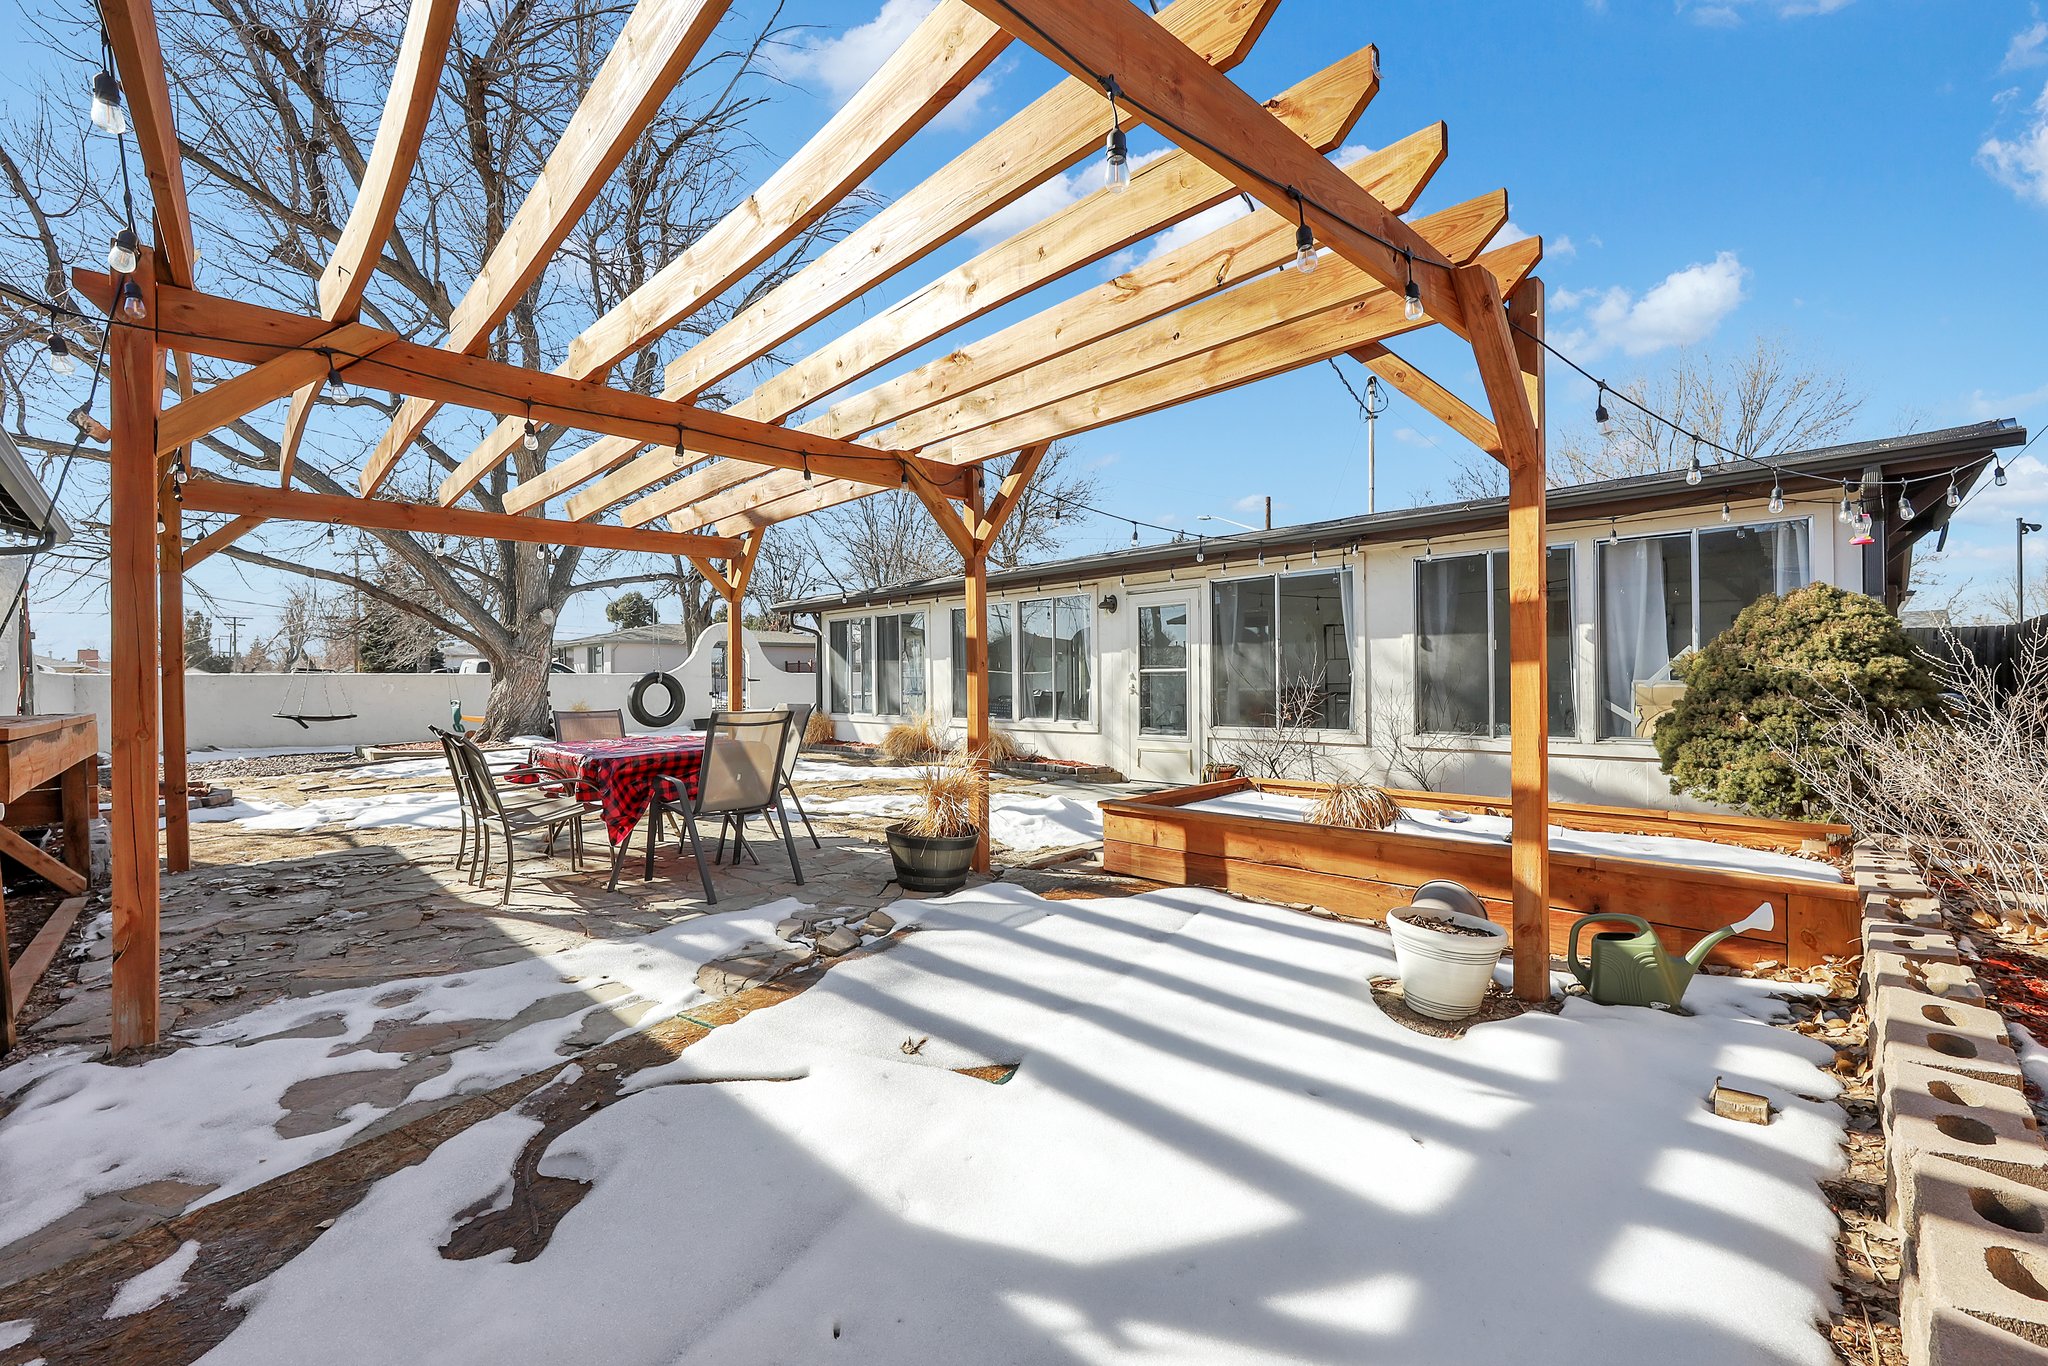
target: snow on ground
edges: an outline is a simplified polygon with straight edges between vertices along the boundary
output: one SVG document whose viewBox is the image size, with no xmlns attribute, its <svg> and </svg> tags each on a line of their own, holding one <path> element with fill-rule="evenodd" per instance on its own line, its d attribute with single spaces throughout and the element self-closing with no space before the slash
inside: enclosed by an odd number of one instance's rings
<svg viewBox="0 0 2048 1366">
<path fill-rule="evenodd" d="M 2030 1031 L 2016 1021 L 2007 1020 L 2008 1028 L 2024 1074 L 2032 1080 L 2043 1095 L 2048 1097 L 2048 1046 L 2044 1046 Z"/>
<path fill-rule="evenodd" d="M 296 805 L 259 797 L 245 797 L 226 807 L 196 809 L 190 814 L 193 822 L 238 822 L 245 831 L 304 831 L 330 826 L 358 829 L 389 827 L 453 829 L 461 825 L 460 804 L 452 788 L 448 792 L 402 793 L 319 799 Z"/>
<path fill-rule="evenodd" d="M 803 904 L 789 899 L 751 910 L 701 917 L 635 939 L 595 943 L 555 955 L 442 977 L 422 978 L 280 1001 L 195 1032 L 196 1045 L 129 1067 L 89 1061 L 94 1051 L 76 1046 L 39 1055 L 0 1070 L 0 1094 L 14 1106 L 0 1123 L 0 1226 L 0 1247 L 47 1224 L 94 1196 L 165 1178 L 220 1185 L 217 1200 L 327 1155 L 398 1104 L 484 1090 L 559 1062 L 559 1045 L 580 1031 L 611 1036 L 628 1028 L 604 1029 L 606 1013 L 645 1000 L 649 1022 L 669 1017 L 703 997 L 695 981 L 700 966 L 749 945 L 774 943 L 774 924 Z M 294 1084 L 332 1076 L 399 1068 L 404 1057 L 367 1048 L 377 1027 L 523 1019 L 506 1037 L 455 1050 L 449 1068 L 380 1105 L 365 1101 L 325 1131 L 286 1139 L 275 1132 Z"/>
<path fill-rule="evenodd" d="M 1550 826 L 1550 846 L 1553 852 L 1639 859 L 1703 868 L 1823 881 L 1841 881 L 1839 870 L 1819 860 L 1691 838 L 1580 831 Z M 1450 812 L 1424 808 L 1402 808 L 1402 819 L 1390 828 L 1395 832 L 1432 835 L 1488 843 L 1507 843 L 1511 833 L 1511 821 L 1506 817 Z M 1190 804 L 1183 809 L 1296 821 L 1303 820 L 1313 803 L 1307 799 L 1247 790 Z"/>
<path fill-rule="evenodd" d="M 184 1277 L 196 1260 L 201 1247 L 199 1242 L 187 1239 L 165 1259 L 134 1276 L 120 1286 L 103 1316 L 108 1319 L 130 1316 L 152 1308 L 184 1292 L 187 1287 Z"/>
<path fill-rule="evenodd" d="M 991 837 L 1012 850 L 1025 851 L 1098 842 L 1104 837 L 1099 799 L 1056 795 L 1040 797 L 1015 793 L 995 793 L 991 798 Z M 805 799 L 805 810 L 813 815 L 907 816 L 921 807 L 920 799 L 912 793 L 875 793 L 836 798 Z"/>
<path fill-rule="evenodd" d="M 1761 1022 L 1781 1011 L 1768 983 L 1710 977 L 1695 982 L 1692 1017 L 1568 1001 L 1561 1016 L 1530 1014 L 1450 1042 L 1405 1031 L 1371 1004 L 1365 979 L 1394 968 L 1384 933 L 1191 890 L 1057 904 L 994 887 L 904 909 L 925 928 L 880 955 L 839 965 L 803 996 L 720 1029 L 551 1144 L 539 1170 L 592 1186 L 533 1260 L 448 1260 L 440 1251 L 465 1209 L 504 1205 L 509 1170 L 537 1122 L 511 1113 L 476 1126 L 380 1184 L 297 1258 L 239 1298 L 252 1312 L 208 1362 L 579 1361 L 599 1342 L 612 1363 L 927 1362 L 1067 1363 L 1480 1362 L 1827 1363 L 1836 1223 L 1815 1181 L 1839 1170 L 1841 1128 L 1825 1046 Z M 1781 1111 L 1768 1128 L 1714 1119 L 1702 1099 L 1715 1078 L 1768 1095 Z M 970 1062 L 1022 1062 L 1000 1086 L 946 1070 Z"/>
<path fill-rule="evenodd" d="M 354 749 L 354 745 L 327 745 L 239 748 L 212 748 L 188 751 L 187 764 L 198 764 L 233 760 L 306 755 L 346 753 Z"/>
</svg>

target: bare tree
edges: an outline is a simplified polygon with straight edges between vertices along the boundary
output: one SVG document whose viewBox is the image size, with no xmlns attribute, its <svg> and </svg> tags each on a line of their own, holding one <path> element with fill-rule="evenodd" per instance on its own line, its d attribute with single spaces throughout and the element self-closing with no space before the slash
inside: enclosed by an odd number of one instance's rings
<svg viewBox="0 0 2048 1366">
<path fill-rule="evenodd" d="M 1743 457 L 1762 458 L 1826 445 L 1843 437 L 1865 402 L 1842 375 L 1796 355 L 1783 337 L 1760 333 L 1746 351 L 1725 360 L 1691 349 L 1680 351 L 1664 373 L 1616 381 L 1613 393 L 1625 396 Z M 1589 421 L 1552 425 L 1548 462 L 1549 483 L 1566 486 L 1683 468 L 1694 455 L 1691 440 L 1612 394 L 1606 401 L 1611 420 L 1604 434 Z M 1483 453 L 1462 457 L 1449 479 L 1452 495 L 1459 498 L 1500 497 L 1506 493 L 1505 472 Z M 1699 453 L 1710 464 L 1718 453 L 1708 448 Z"/>
<path fill-rule="evenodd" d="M 801 599 L 814 593 L 821 585 L 817 564 L 808 541 L 789 524 L 780 524 L 767 529 L 758 552 L 748 587 L 748 596 L 756 608 L 752 620 L 758 622 L 762 629 L 787 630 L 791 628 L 791 617 L 774 609 L 780 604 Z"/>
<path fill-rule="evenodd" d="M 158 11 L 206 288 L 307 313 L 317 306 L 317 283 L 365 170 L 407 10 L 399 0 L 197 0 Z M 631 6 L 555 0 L 479 0 L 462 8 L 434 114 L 392 238 L 362 308 L 365 319 L 409 337 L 444 336 L 468 280 L 496 243 L 606 55 Z M 778 6 L 753 27 L 730 22 L 671 95 L 538 281 L 491 340 L 492 357 L 544 370 L 565 356 L 570 338 L 694 242 L 748 192 L 753 148 L 740 123 L 773 87 L 760 73 L 760 54 L 777 32 Z M 543 717 L 555 617 L 573 594 L 643 583 L 668 584 L 684 603 L 683 620 L 708 619 L 706 585 L 681 560 L 499 542 L 451 542 L 400 532 L 369 532 L 426 590 L 407 595 L 323 562 L 317 533 L 268 528 L 224 553 L 252 567 L 339 584 L 477 649 L 493 664 L 488 730 L 501 735 L 535 728 Z M 68 263 L 95 259 L 121 216 L 111 142 L 85 140 L 73 97 L 91 66 L 92 32 L 44 25 L 39 40 L 58 78 L 31 112 L 0 127 L 0 266 L 11 279 L 41 281 L 53 305 L 84 310 L 64 275 Z M 25 449 L 53 456 L 72 445 L 70 413 L 84 389 L 53 386 L 37 372 L 52 317 L 0 304 L 0 371 L 8 425 Z M 317 493 L 352 493 L 355 470 L 398 406 L 389 396 L 360 392 L 325 396 L 292 477 Z M 451 409 L 425 431 L 392 490 L 426 502 L 494 419 Z M 857 210 L 838 208 L 724 297 L 680 325 L 683 336 L 707 334 L 792 273 Z M 277 477 L 276 425 L 259 414 L 200 443 L 205 457 L 243 478 Z M 68 493 L 66 512 L 88 536 L 44 571 L 82 582 L 103 571 L 104 480 L 95 478 Z M 562 432 L 545 428 L 537 450 L 518 449 L 467 497 L 494 512 L 512 482 L 537 476 Z M 663 345 L 651 344 L 620 362 L 611 381 L 645 392 L 658 388 Z M 87 357 L 100 347 L 98 327 L 59 314 L 53 321 Z M 199 362 L 201 388 L 230 371 Z"/>
<path fill-rule="evenodd" d="M 1064 442 L 1056 442 L 1043 458 L 1001 531 L 990 546 L 989 557 L 992 567 L 1009 568 L 1054 556 L 1063 546 L 1068 529 L 1087 514 L 1081 508 L 1097 496 L 1100 485 L 1094 475 L 1073 465 L 1073 449 Z M 1008 456 L 987 463 L 986 485 L 993 490 L 1013 470 L 1017 457 Z"/>
</svg>

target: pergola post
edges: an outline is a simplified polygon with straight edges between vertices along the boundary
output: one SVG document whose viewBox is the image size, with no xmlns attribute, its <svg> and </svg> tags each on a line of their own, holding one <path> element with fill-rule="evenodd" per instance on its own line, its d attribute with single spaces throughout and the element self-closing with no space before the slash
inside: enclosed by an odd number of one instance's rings
<svg viewBox="0 0 2048 1366">
<path fill-rule="evenodd" d="M 160 506 L 156 432 L 165 374 L 164 356 L 151 329 L 110 318 L 109 358 L 111 423 L 110 506 L 111 688 L 110 697 L 112 906 L 111 1047 L 117 1053 L 154 1044 L 158 1039 L 159 941 L 158 797 L 159 729 L 157 518 Z M 150 319 L 156 314 L 155 257 L 145 252 L 134 277 Z"/>
<path fill-rule="evenodd" d="M 1509 574 L 1511 869 L 1514 990 L 1525 1001 L 1549 996 L 1549 910 L 1546 529 L 1546 469 L 1540 410 L 1541 352 L 1518 346 L 1497 281 L 1483 266 L 1469 266 L 1453 272 L 1475 357 L 1509 471 L 1508 542 Z M 1541 326 L 1540 295 L 1533 316 Z"/>
<path fill-rule="evenodd" d="M 182 503 L 173 495 L 174 483 L 166 476 L 159 498 L 159 514 L 162 525 L 158 548 L 158 579 L 160 644 L 162 780 L 164 815 L 164 861 L 167 871 L 181 874 L 191 867 L 187 753 L 183 588 Z"/>
<path fill-rule="evenodd" d="M 976 537 L 973 551 L 964 557 L 965 611 L 964 647 L 965 653 L 967 750 L 976 773 L 974 805 L 976 843 L 972 864 L 974 871 L 987 874 L 991 866 L 990 833 L 990 748 L 992 734 L 989 705 L 988 650 L 987 543 Z M 985 511 L 982 471 L 976 467 L 968 483 L 967 506 L 970 521 L 978 527 Z"/>
<path fill-rule="evenodd" d="M 762 532 L 756 531 L 743 537 L 740 552 L 728 562 L 725 578 L 716 584 L 725 599 L 727 607 L 727 642 L 726 657 L 728 710 L 736 711 L 744 709 L 745 674 L 746 670 L 743 635 L 743 605 L 745 592 L 762 541 Z"/>
</svg>

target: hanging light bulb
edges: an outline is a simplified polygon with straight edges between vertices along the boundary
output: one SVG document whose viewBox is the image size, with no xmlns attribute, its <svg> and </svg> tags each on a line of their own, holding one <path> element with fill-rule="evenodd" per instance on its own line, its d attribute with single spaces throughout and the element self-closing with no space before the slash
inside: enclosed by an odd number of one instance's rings
<svg viewBox="0 0 2048 1366">
<path fill-rule="evenodd" d="M 802 460 L 802 473 L 805 484 L 811 483 L 813 478 L 811 469 L 809 463 L 808 453 L 804 453 Z"/>
<path fill-rule="evenodd" d="M 1732 514 L 1730 506 L 1728 502 L 1724 501 L 1721 507 L 1720 517 L 1722 522 L 1726 523 L 1732 520 Z"/>
<path fill-rule="evenodd" d="M 108 135 L 118 137 L 127 132 L 128 124 L 122 105 L 122 95 L 120 83 L 111 72 L 103 69 L 95 73 L 91 82 L 92 99 L 90 115 L 93 124 Z"/>
<path fill-rule="evenodd" d="M 348 396 L 348 391 L 330 353 L 328 357 L 328 372 L 326 380 L 326 389 L 331 399 L 337 401 L 344 399 Z"/>
<path fill-rule="evenodd" d="M 1691 456 L 1689 466 L 1685 477 L 1687 485 L 1696 486 L 1703 480 L 1703 468 L 1700 459 L 1697 440 L 1695 441 Z"/>
<path fill-rule="evenodd" d="M 1875 542 L 1872 533 L 1872 519 L 1867 511 L 1859 510 L 1854 517 L 1854 533 L 1851 539 L 1851 544 L 1857 546 L 1869 545 Z"/>
<path fill-rule="evenodd" d="M 1953 471 L 1944 497 L 1945 505 L 1951 509 L 1959 508 L 1963 501 Z"/>
<path fill-rule="evenodd" d="M 1305 217 L 1305 205 L 1301 194 L 1290 185 L 1287 191 L 1296 204 L 1298 220 L 1296 236 L 1296 253 L 1292 264 L 1299 273 L 1306 275 L 1314 272 L 1317 262 L 1317 254 L 1314 234 Z"/>
<path fill-rule="evenodd" d="M 1411 322 L 1422 321 L 1424 314 L 1421 294 L 1414 272 L 1412 251 L 1406 254 L 1407 264 L 1407 280 L 1404 293 L 1404 317 Z"/>
<path fill-rule="evenodd" d="M 537 423 L 529 417 L 525 423 L 521 443 L 523 448 L 529 451 L 537 451 L 540 444 Z"/>
<path fill-rule="evenodd" d="M 1131 545 L 1135 547 L 1140 544 L 1139 531 L 1137 524 L 1133 521 L 1131 531 Z"/>
<path fill-rule="evenodd" d="M 1852 493 L 1851 486 L 1845 478 L 1842 482 L 1842 494 L 1838 514 L 1838 521 L 1846 525 L 1853 520 Z"/>
<path fill-rule="evenodd" d="M 1994 467 L 1994 482 L 1996 487 L 2002 488 L 2007 486 L 2007 475 L 2005 467 L 2002 463 L 1996 463 Z"/>
<path fill-rule="evenodd" d="M 1609 434 L 1611 427 L 1611 415 L 1604 402 L 1606 386 L 1601 382 L 1596 399 L 1596 405 L 1594 417 L 1597 429 L 1602 436 Z"/>
<path fill-rule="evenodd" d="M 120 291 L 120 310 L 123 316 L 133 321 L 141 321 L 147 318 L 147 305 L 140 287 L 133 279 L 123 281 Z"/>
<path fill-rule="evenodd" d="M 139 268 L 139 242 L 133 227 L 123 226 L 111 239 L 107 259 L 110 270 L 118 274 L 131 274 Z"/>
<path fill-rule="evenodd" d="M 1785 502 L 1781 485 L 1774 476 L 1774 483 L 1769 503 L 1769 509 L 1772 514 L 1782 514 L 1785 510 Z"/>
<path fill-rule="evenodd" d="M 1196 558 L 1197 564 L 1205 562 L 1206 557 L 1205 550 L 1205 537 L 1198 542 Z"/>
<path fill-rule="evenodd" d="M 1902 521 L 1910 521 L 1917 515 L 1903 484 L 1898 502 L 1898 511 Z"/>
<path fill-rule="evenodd" d="M 1107 185 L 1112 191 L 1120 193 L 1129 189 L 1131 170 L 1126 133 L 1122 130 L 1117 104 L 1120 91 L 1113 76 L 1104 79 L 1103 84 L 1110 103 L 1112 118 L 1112 125 L 1106 140 Z"/>
<path fill-rule="evenodd" d="M 52 330 L 48 342 L 48 365 L 52 372 L 61 377 L 68 377 L 76 372 L 77 364 L 67 340 L 61 333 Z"/>
</svg>

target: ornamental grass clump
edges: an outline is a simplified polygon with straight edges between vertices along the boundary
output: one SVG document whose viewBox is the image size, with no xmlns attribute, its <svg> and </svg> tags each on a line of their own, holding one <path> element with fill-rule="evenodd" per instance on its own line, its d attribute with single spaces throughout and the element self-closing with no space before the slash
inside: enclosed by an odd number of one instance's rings
<svg viewBox="0 0 2048 1366">
<path fill-rule="evenodd" d="M 820 710 L 813 710 L 808 718 L 802 740 L 804 744 L 827 744 L 836 741 L 836 727 L 830 716 Z"/>
<path fill-rule="evenodd" d="M 954 838 L 975 834 L 976 797 L 979 777 L 972 759 L 956 751 L 924 766 L 917 783 L 918 810 L 905 822 L 905 832 L 919 838 Z"/>
<path fill-rule="evenodd" d="M 981 747 L 981 755 L 992 765 L 1018 761 L 1028 757 L 1028 752 L 1013 738 L 1001 731 L 992 728 L 987 743 Z"/>
<path fill-rule="evenodd" d="M 1836 733 L 1845 714 L 1877 719 L 1912 717 L 1939 706 L 1939 686 L 1922 653 L 1909 640 L 1896 617 L 1874 599 L 1818 582 L 1782 596 L 1764 595 L 1742 611 L 1731 627 L 1673 669 L 1687 689 L 1672 710 L 1658 720 L 1653 739 L 1673 790 L 1770 818 L 1833 820 L 1843 814 L 1791 759 L 1795 751 L 1807 754 L 1809 763 L 1834 763 L 1842 756 Z"/>
<path fill-rule="evenodd" d="M 1357 782 L 1339 782 L 1330 785 L 1313 805 L 1307 815 L 1308 822 L 1321 825 L 1364 830 L 1384 830 L 1400 818 L 1400 808 L 1384 790 L 1374 785 Z"/>
<path fill-rule="evenodd" d="M 928 711 L 908 718 L 888 728 L 880 747 L 883 756 L 897 763 L 927 760 L 940 753 L 945 747 L 936 717 Z"/>
</svg>

